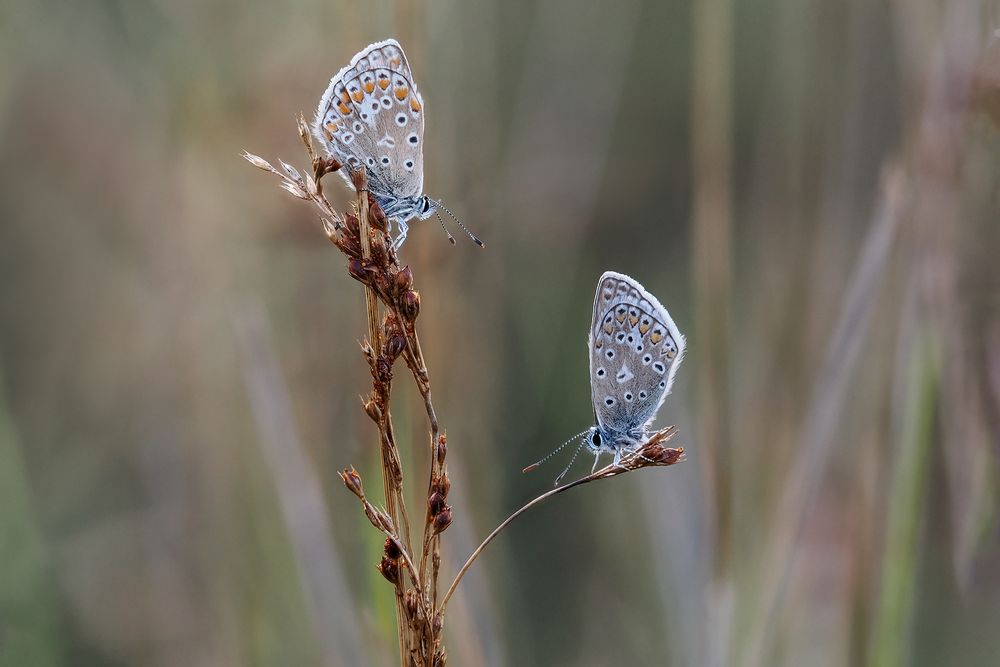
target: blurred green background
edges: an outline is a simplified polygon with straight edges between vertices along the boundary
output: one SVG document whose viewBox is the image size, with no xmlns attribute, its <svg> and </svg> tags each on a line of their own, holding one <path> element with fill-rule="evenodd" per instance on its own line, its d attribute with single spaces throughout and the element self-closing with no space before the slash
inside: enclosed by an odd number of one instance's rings
<svg viewBox="0 0 1000 667">
<path fill-rule="evenodd" d="M 406 49 L 427 105 L 426 185 L 489 244 L 449 246 L 435 221 L 416 224 L 404 251 L 424 300 L 420 328 L 440 419 L 449 437 L 456 522 L 445 535 L 445 580 L 502 517 L 550 485 L 564 457 L 527 476 L 519 470 L 591 423 L 585 339 L 597 277 L 607 268 L 630 273 L 661 299 L 688 338 L 689 352 L 657 423 L 677 423 L 687 464 L 627 475 L 564 494 L 519 520 L 484 554 L 451 606 L 445 635 L 454 665 L 984 665 L 1000 655 L 1000 550 L 997 509 L 997 456 L 1000 451 L 1000 138 L 989 118 L 1000 78 L 996 4 L 963 1 L 682 0 L 512 0 L 283 3 L 5 0 L 0 5 L 0 623 L 0 665 L 392 665 L 396 660 L 391 590 L 374 569 L 382 545 L 336 477 L 337 469 L 354 463 L 377 495 L 375 434 L 358 403 L 369 382 L 357 344 L 365 333 L 364 298 L 307 207 L 238 157 L 241 150 L 304 165 L 292 115 L 312 112 L 330 77 L 363 45 L 393 35 Z M 422 405 L 402 381 L 393 410 L 408 471 L 424 465 Z M 343 206 L 348 196 L 335 177 L 329 182 Z"/>
</svg>

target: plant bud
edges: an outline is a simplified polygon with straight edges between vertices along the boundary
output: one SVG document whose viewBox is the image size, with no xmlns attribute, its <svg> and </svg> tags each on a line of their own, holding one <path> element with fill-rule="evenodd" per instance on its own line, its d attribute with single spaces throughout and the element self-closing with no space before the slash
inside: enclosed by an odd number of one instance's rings
<svg viewBox="0 0 1000 667">
<path fill-rule="evenodd" d="M 388 230 L 388 220 L 374 196 L 369 193 L 369 222 L 372 227 L 380 231 L 385 232 Z"/>
<path fill-rule="evenodd" d="M 450 491 L 451 483 L 446 471 L 441 474 L 441 475 L 436 481 L 434 488 L 437 491 L 444 497 L 446 497 Z"/>
<path fill-rule="evenodd" d="M 433 491 L 428 498 L 428 506 L 431 517 L 436 517 L 447 507 L 444 496 L 439 491 Z"/>
<path fill-rule="evenodd" d="M 348 263 L 348 272 L 353 278 L 363 283 L 367 283 L 368 279 L 368 274 L 360 260 L 356 259 L 351 259 Z"/>
<path fill-rule="evenodd" d="M 389 558 L 394 560 L 399 558 L 402 554 L 397 544 L 390 538 L 386 538 L 384 549 L 384 555 Z"/>
<path fill-rule="evenodd" d="M 388 248 L 386 242 L 386 238 L 385 234 L 377 233 L 372 235 L 370 247 L 371 247 L 371 255 L 373 263 L 383 267 L 387 265 L 389 260 Z"/>
<path fill-rule="evenodd" d="M 348 213 L 345 216 L 347 229 L 354 238 L 358 238 L 360 230 L 360 224 L 358 218 L 354 214 Z"/>
<path fill-rule="evenodd" d="M 436 451 L 437 461 L 439 465 L 443 465 L 444 463 L 447 452 L 447 438 L 445 434 L 440 434 L 438 438 L 437 449 Z"/>
<path fill-rule="evenodd" d="M 419 609 L 416 595 L 412 589 L 406 591 L 404 597 L 404 606 L 407 612 L 408 618 L 416 618 Z"/>
<path fill-rule="evenodd" d="M 394 279 L 395 286 L 398 293 L 402 293 L 412 288 L 413 284 L 413 274 L 408 264 L 395 274 Z"/>
<path fill-rule="evenodd" d="M 360 499 L 364 499 L 364 493 L 360 476 L 353 467 L 339 472 L 339 474 L 346 487 Z"/>
<path fill-rule="evenodd" d="M 394 584 L 399 584 L 400 578 L 399 561 L 383 556 L 377 568 L 387 581 Z"/>
<path fill-rule="evenodd" d="M 336 158 L 330 157 L 324 158 L 316 158 L 313 165 L 316 178 L 319 179 L 326 174 L 338 171 L 343 165 Z"/>
<path fill-rule="evenodd" d="M 374 398 L 364 402 L 363 406 L 365 411 L 372 420 L 376 423 L 380 423 L 382 419 L 382 410 L 374 399 Z"/>
<path fill-rule="evenodd" d="M 393 361 L 399 357 L 406 348 L 406 338 L 401 335 L 394 335 L 387 339 L 383 347 L 383 354 L 391 361 Z"/>
<path fill-rule="evenodd" d="M 403 316 L 409 323 L 413 323 L 419 314 L 420 306 L 420 300 L 419 293 L 411 289 L 404 292 L 400 299 L 400 309 Z"/>
<path fill-rule="evenodd" d="M 433 523 L 435 534 L 439 534 L 448 528 L 451 524 L 453 519 L 451 506 L 446 505 L 439 513 L 434 516 Z"/>
<path fill-rule="evenodd" d="M 387 383 L 391 381 L 393 375 L 391 362 L 381 357 L 376 360 L 375 369 L 377 380 L 383 383 Z"/>
</svg>

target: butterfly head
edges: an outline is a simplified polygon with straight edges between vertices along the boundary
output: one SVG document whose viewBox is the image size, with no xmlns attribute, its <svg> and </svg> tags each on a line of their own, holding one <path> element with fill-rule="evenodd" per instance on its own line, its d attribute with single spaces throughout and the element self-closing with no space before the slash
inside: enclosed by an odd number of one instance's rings
<svg viewBox="0 0 1000 667">
<path fill-rule="evenodd" d="M 419 197 L 417 203 L 417 215 L 421 220 L 426 219 L 432 215 L 436 210 L 438 206 L 438 203 L 426 195 Z"/>
<path fill-rule="evenodd" d="M 584 443 L 592 453 L 597 454 L 604 452 L 617 454 L 623 451 L 632 450 L 638 447 L 644 434 L 638 430 L 627 433 L 619 433 L 597 424 L 589 429 L 585 433 Z"/>
</svg>

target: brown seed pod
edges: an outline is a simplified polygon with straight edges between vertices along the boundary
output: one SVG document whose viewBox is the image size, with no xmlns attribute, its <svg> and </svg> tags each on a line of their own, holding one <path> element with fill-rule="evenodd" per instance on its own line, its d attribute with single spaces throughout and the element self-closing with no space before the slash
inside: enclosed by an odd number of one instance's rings
<svg viewBox="0 0 1000 667">
<path fill-rule="evenodd" d="M 445 470 L 436 481 L 433 488 L 444 497 L 447 498 L 451 485 L 450 478 Z"/>
<path fill-rule="evenodd" d="M 419 314 L 420 306 L 420 300 L 419 293 L 411 289 L 406 291 L 401 295 L 400 302 L 400 310 L 402 315 L 407 322 L 413 323 Z"/>
<path fill-rule="evenodd" d="M 446 505 L 439 513 L 434 516 L 433 525 L 435 534 L 441 533 L 451 525 L 453 519 L 451 506 Z"/>
<path fill-rule="evenodd" d="M 361 261 L 357 259 L 351 259 L 348 263 L 348 273 L 355 279 L 363 283 L 367 283 L 369 279 L 369 275 Z"/>
<path fill-rule="evenodd" d="M 445 434 L 439 434 L 436 453 L 438 465 L 443 465 L 447 454 L 447 438 Z"/>
<path fill-rule="evenodd" d="M 391 361 L 397 359 L 406 347 L 406 337 L 397 334 L 388 338 L 384 344 L 383 349 L 383 355 Z"/>
<path fill-rule="evenodd" d="M 408 618 L 415 618 L 417 615 L 419 610 L 417 598 L 413 590 L 406 590 L 404 597 L 404 606 L 407 612 Z"/>
<path fill-rule="evenodd" d="M 413 283 L 413 278 L 412 271 L 408 265 L 406 265 L 394 275 L 394 283 L 398 294 L 401 294 L 408 290 L 412 289 Z"/>
<path fill-rule="evenodd" d="M 402 553 L 397 544 L 392 539 L 387 537 L 384 546 L 384 555 L 389 558 L 394 560 L 401 557 Z"/>
<path fill-rule="evenodd" d="M 374 399 L 370 399 L 363 404 L 364 410 L 373 421 L 378 424 L 382 419 L 382 411 L 379 405 Z"/>
<path fill-rule="evenodd" d="M 352 237 L 356 239 L 359 237 L 360 225 L 358 217 L 351 213 L 347 213 L 345 216 L 345 223 L 348 231 Z"/>
<path fill-rule="evenodd" d="M 393 559 L 383 556 L 377 568 L 382 575 L 391 583 L 398 584 L 400 580 L 400 573 L 398 560 Z"/>
<path fill-rule="evenodd" d="M 388 220 L 374 196 L 369 193 L 369 221 L 372 227 L 382 232 L 387 232 L 388 228 Z"/>
<path fill-rule="evenodd" d="M 364 493 L 360 476 L 353 467 L 343 470 L 338 473 L 347 488 L 359 498 L 364 500 Z"/>
<path fill-rule="evenodd" d="M 431 517 L 436 517 L 447 507 L 444 495 L 437 491 L 433 491 L 428 498 L 428 508 Z"/>
</svg>

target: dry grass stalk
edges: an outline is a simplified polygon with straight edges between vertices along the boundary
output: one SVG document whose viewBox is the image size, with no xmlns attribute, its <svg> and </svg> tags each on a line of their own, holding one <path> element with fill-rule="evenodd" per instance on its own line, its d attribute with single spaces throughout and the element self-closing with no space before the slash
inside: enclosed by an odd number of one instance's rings
<svg viewBox="0 0 1000 667">
<path fill-rule="evenodd" d="M 303 176 L 296 168 L 280 160 L 282 172 L 260 157 L 244 152 L 243 157 L 256 167 L 280 177 L 280 186 L 297 198 L 312 202 L 319 210 L 327 238 L 348 257 L 348 273 L 365 286 L 369 337 L 360 345 L 372 377 L 372 390 L 363 400 L 363 408 L 378 429 L 385 497 L 383 509 L 373 504 L 365 494 L 360 474 L 352 467 L 339 472 L 344 484 L 359 500 L 370 523 L 387 538 L 378 570 L 394 587 L 401 663 L 413 667 L 442 667 L 448 661 L 442 638 L 445 607 L 466 572 L 489 543 L 517 517 L 550 497 L 589 482 L 609 478 L 644 467 L 667 466 L 683 461 L 683 449 L 663 446 L 676 433 L 672 426 L 653 434 L 643 446 L 614 463 L 573 482 L 540 495 L 508 517 L 481 543 L 458 573 L 442 599 L 437 596 L 441 559 L 441 535 L 453 521 L 452 509 L 447 502 L 451 484 L 446 465 L 447 439 L 440 429 L 431 395 L 431 386 L 415 325 L 420 309 L 420 295 L 413 287 L 413 274 L 408 266 L 401 266 L 391 244 L 386 217 L 368 190 L 364 170 L 349 173 L 357 195 L 352 213 L 340 213 L 333 208 L 323 193 L 321 178 L 344 167 L 334 158 L 315 155 L 308 126 L 301 116 L 297 119 L 300 136 L 312 161 L 312 172 Z M 403 474 L 390 411 L 394 363 L 401 358 L 423 399 L 429 432 L 430 463 L 423 530 L 417 556 L 403 494 Z"/>
</svg>

